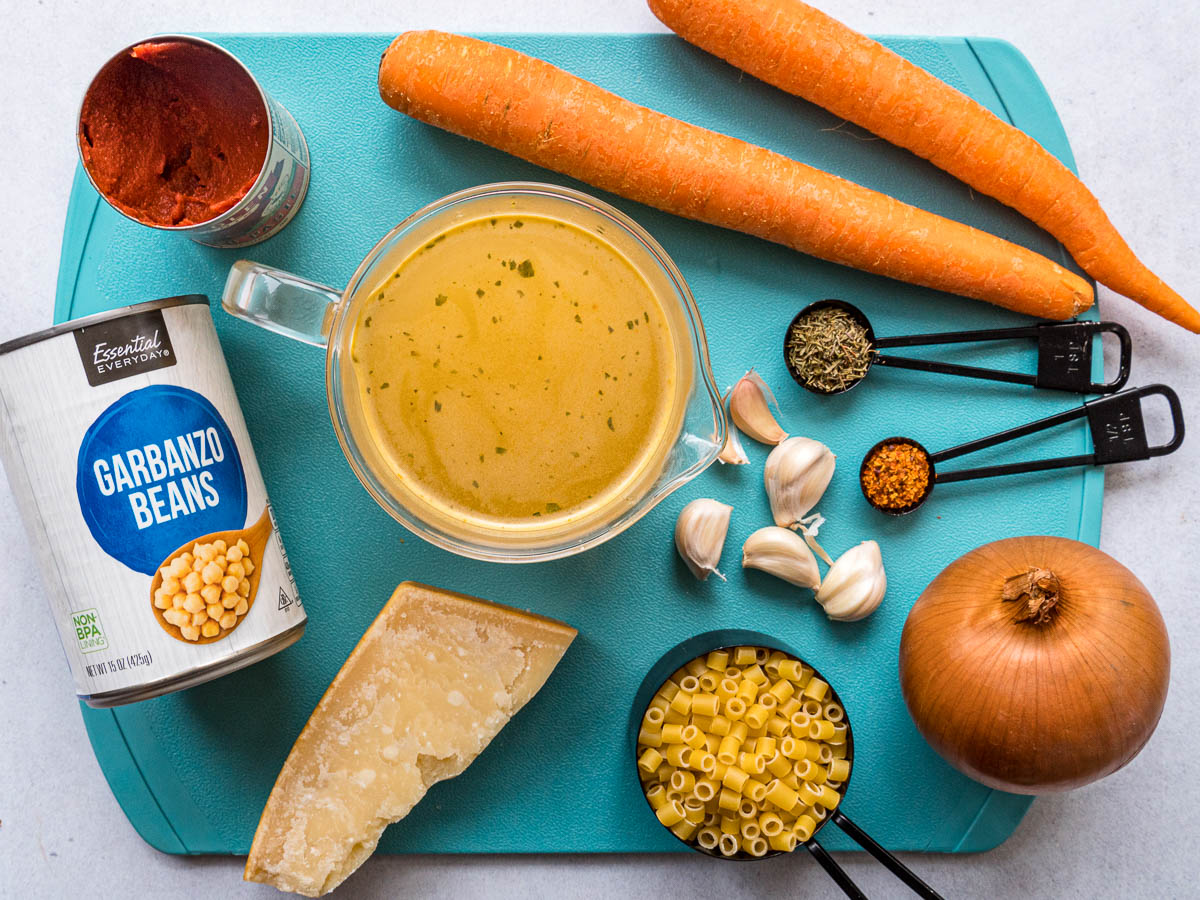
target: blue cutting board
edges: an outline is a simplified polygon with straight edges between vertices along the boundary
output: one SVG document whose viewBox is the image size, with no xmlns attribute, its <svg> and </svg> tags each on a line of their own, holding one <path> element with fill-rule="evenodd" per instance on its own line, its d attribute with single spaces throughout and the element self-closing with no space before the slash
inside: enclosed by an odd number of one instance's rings
<svg viewBox="0 0 1200 900">
<path fill-rule="evenodd" d="M 897 685 L 897 648 L 904 617 L 922 588 L 949 560 L 988 540 L 1030 532 L 1099 540 L 1102 473 L 1080 470 L 944 486 L 918 514 L 893 520 L 868 509 L 855 484 L 858 461 L 876 439 L 905 432 L 938 449 L 1076 404 L 1071 395 L 900 371 L 879 371 L 849 395 L 817 399 L 788 380 L 779 351 L 783 329 L 801 305 L 827 296 L 851 299 L 867 311 L 880 335 L 1004 325 L 1020 321 L 1013 313 L 830 265 L 747 236 L 693 223 L 616 198 L 605 197 L 649 228 L 679 264 L 698 298 L 722 389 L 755 365 L 779 395 L 786 428 L 825 441 L 841 457 L 821 510 L 829 519 L 821 538 L 834 555 L 868 537 L 880 541 L 891 585 L 880 611 L 860 624 L 830 623 L 807 593 L 738 566 L 740 544 L 770 519 L 760 475 L 766 449 L 748 441 L 751 466 L 716 468 L 672 496 L 630 530 L 579 557 L 540 565 L 506 566 L 460 559 L 416 539 L 379 509 L 357 482 L 337 447 L 325 406 L 322 353 L 234 320 L 218 308 L 213 312 L 310 621 L 299 644 L 247 670 L 184 692 L 113 710 L 81 710 L 101 767 L 132 824 L 151 845 L 170 853 L 245 853 L 277 771 L 321 693 L 398 581 L 413 579 L 537 611 L 573 623 L 581 634 L 544 689 L 461 777 L 438 785 L 380 844 L 384 852 L 511 852 L 678 851 L 682 846 L 646 812 L 625 744 L 628 707 L 642 676 L 664 650 L 693 634 L 721 627 L 759 628 L 797 647 L 835 683 L 853 720 L 858 758 L 846 808 L 877 840 L 894 849 L 958 852 L 987 850 L 1011 834 L 1031 800 L 989 790 L 955 773 L 923 743 L 906 713 Z M 282 36 L 216 36 L 241 58 L 298 120 L 309 141 L 315 173 L 298 217 L 278 237 L 241 253 L 212 249 L 137 226 L 110 210 L 78 173 L 70 199 L 55 309 L 56 321 L 160 296 L 197 292 L 218 297 L 230 264 L 241 255 L 340 286 L 380 235 L 417 207 L 460 188 L 491 181 L 530 179 L 585 186 L 406 118 L 380 103 L 374 83 L 384 35 Z M 503 35 L 496 40 L 546 59 L 653 108 L 750 140 L 1066 260 L 1061 248 L 1039 229 L 914 157 L 754 80 L 671 36 Z M 1014 47 L 988 39 L 894 38 L 888 44 L 1016 124 L 1072 165 L 1066 136 L 1033 70 Z M 680 507 L 699 495 L 717 496 L 736 507 L 724 555 L 729 581 L 694 582 L 673 553 L 672 526 Z M 1086 452 L 1087 428 L 1082 423 L 1018 449 L 1044 455 Z M 1030 347 L 999 345 L 985 356 L 992 363 L 1033 370 Z M 821 838 L 834 850 L 855 847 L 832 827 Z"/>
</svg>

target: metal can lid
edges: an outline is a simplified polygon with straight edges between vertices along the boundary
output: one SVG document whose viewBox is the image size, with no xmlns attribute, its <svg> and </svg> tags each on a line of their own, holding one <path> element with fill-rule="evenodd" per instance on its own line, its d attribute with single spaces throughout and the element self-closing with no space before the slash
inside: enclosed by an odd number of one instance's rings
<svg viewBox="0 0 1200 900">
<path fill-rule="evenodd" d="M 39 331 L 16 338 L 0 344 L 0 355 L 52 338 L 103 322 L 153 310 L 189 304 L 210 304 L 209 298 L 202 294 L 187 294 L 148 301 L 114 309 L 67 321 Z"/>
</svg>

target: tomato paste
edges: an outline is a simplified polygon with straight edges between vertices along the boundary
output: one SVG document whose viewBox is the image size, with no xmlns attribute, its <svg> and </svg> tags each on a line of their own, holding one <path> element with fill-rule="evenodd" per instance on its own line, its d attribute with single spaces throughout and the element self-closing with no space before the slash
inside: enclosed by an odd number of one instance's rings
<svg viewBox="0 0 1200 900">
<path fill-rule="evenodd" d="M 234 206 L 253 187 L 266 159 L 270 137 L 267 109 L 253 78 L 230 57 L 214 48 L 176 39 L 140 43 L 105 66 L 90 86 L 83 103 L 78 134 L 83 162 L 98 190 L 118 209 L 143 223 L 160 227 L 187 226 L 209 221 Z"/>
</svg>

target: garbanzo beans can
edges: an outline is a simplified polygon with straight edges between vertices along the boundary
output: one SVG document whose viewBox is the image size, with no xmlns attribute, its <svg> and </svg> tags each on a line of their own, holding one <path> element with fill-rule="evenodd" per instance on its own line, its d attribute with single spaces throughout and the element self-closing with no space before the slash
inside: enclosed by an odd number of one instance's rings
<svg viewBox="0 0 1200 900">
<path fill-rule="evenodd" d="M 112 707 L 190 687 L 261 660 L 298 640 L 306 621 L 236 394 L 217 338 L 207 298 L 193 295 L 151 301 L 77 320 L 0 345 L 0 455 L 41 567 L 51 606 L 80 697 L 92 707 Z"/>
</svg>

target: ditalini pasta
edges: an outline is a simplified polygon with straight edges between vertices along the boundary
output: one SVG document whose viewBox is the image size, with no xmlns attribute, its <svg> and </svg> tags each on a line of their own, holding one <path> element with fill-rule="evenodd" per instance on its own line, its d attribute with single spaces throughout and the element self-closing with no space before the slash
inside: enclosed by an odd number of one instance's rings
<svg viewBox="0 0 1200 900">
<path fill-rule="evenodd" d="M 828 696 L 829 686 L 798 660 L 764 648 L 744 646 L 713 651 L 686 664 L 662 685 L 649 705 L 639 731 L 636 763 L 646 797 L 660 822 L 681 839 L 709 853 L 729 857 L 760 857 L 770 852 L 789 852 L 808 840 L 838 803 L 850 770 L 843 709 Z"/>
</svg>

